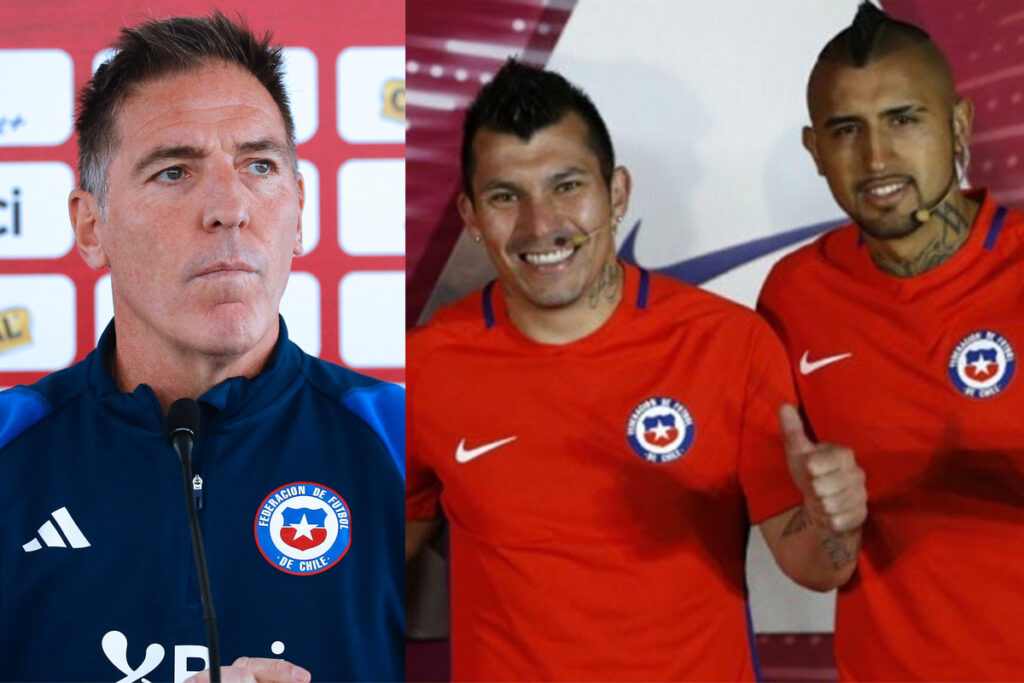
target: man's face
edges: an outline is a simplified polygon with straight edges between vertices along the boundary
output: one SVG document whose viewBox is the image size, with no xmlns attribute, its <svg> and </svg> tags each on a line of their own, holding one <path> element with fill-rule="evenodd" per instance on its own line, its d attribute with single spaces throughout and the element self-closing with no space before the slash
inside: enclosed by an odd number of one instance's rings
<svg viewBox="0 0 1024 683">
<path fill-rule="evenodd" d="M 459 209 L 470 233 L 480 236 L 508 294 L 539 308 L 563 307 L 575 302 L 597 281 L 603 267 L 614 260 L 615 247 L 611 227 L 626 211 L 629 183 L 625 169 L 616 169 L 609 189 L 602 176 L 598 159 L 588 144 L 586 123 L 576 113 L 569 113 L 556 123 L 538 131 L 526 143 L 514 135 L 480 128 L 473 141 L 474 168 L 471 180 L 473 197 L 459 196 Z M 593 237 L 576 247 L 572 240 L 593 233 Z"/>
<path fill-rule="evenodd" d="M 965 136 L 970 126 L 970 105 L 964 101 L 954 105 L 952 92 L 932 66 L 913 48 L 898 51 L 859 69 L 822 63 L 812 83 L 809 100 L 813 127 L 804 130 L 804 141 L 840 207 L 871 236 L 881 239 L 903 238 L 919 226 L 912 216 L 915 210 L 932 206 L 944 196 L 954 178 L 954 126 Z"/>
<path fill-rule="evenodd" d="M 301 184 L 291 168 L 284 122 L 272 97 L 254 77 L 239 66 L 212 61 L 200 69 L 147 82 L 129 96 L 117 114 L 116 129 L 119 145 L 109 164 L 107 213 L 96 226 L 98 249 L 85 256 L 92 267 L 110 266 L 118 331 L 132 330 L 142 339 L 168 343 L 176 349 L 212 355 L 239 355 L 277 332 L 277 308 L 287 281 L 292 257 L 301 253 Z"/>
</svg>

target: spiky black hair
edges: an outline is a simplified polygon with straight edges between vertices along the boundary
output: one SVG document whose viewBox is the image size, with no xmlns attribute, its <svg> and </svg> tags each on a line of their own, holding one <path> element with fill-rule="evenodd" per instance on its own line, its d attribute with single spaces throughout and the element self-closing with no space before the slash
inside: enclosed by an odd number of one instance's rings
<svg viewBox="0 0 1024 683">
<path fill-rule="evenodd" d="M 598 160 L 602 176 L 609 187 L 615 164 L 613 146 L 606 126 L 596 107 L 585 93 L 556 72 L 532 67 L 510 58 L 489 83 L 482 88 L 467 112 L 464 123 L 461 153 L 463 186 L 466 194 L 472 197 L 471 180 L 474 166 L 473 141 L 476 134 L 481 128 L 514 135 L 526 142 L 538 131 L 556 123 L 570 112 L 578 114 L 585 122 L 588 130 L 587 141 Z"/>
<path fill-rule="evenodd" d="M 867 0 L 864 0 L 859 6 L 856 14 L 851 24 L 828 42 L 819 55 L 818 60 L 839 63 L 858 68 L 862 68 L 875 59 L 890 53 L 900 48 L 930 40 L 929 34 L 916 25 L 893 18 Z"/>
</svg>

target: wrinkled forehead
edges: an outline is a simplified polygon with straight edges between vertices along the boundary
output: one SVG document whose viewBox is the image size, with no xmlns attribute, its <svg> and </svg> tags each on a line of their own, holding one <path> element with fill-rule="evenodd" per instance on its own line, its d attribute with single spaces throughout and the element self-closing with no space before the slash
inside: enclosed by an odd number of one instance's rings
<svg viewBox="0 0 1024 683">
<path fill-rule="evenodd" d="M 940 54 L 936 60 L 935 51 L 924 46 L 914 46 L 901 49 L 871 61 L 860 68 L 837 62 L 820 61 L 815 64 L 808 83 L 807 94 L 807 105 L 812 122 L 817 124 L 831 116 L 844 113 L 853 114 L 876 107 L 885 108 L 900 103 L 925 103 L 941 108 L 953 106 L 956 97 L 950 73 Z"/>
<path fill-rule="evenodd" d="M 207 60 L 194 66 L 172 70 L 134 84 L 114 109 L 114 129 L 120 142 L 125 140 L 124 135 L 149 132 L 152 125 L 171 125 L 178 121 L 213 122 L 235 113 L 239 116 L 248 116 L 274 129 L 274 135 L 286 144 L 286 124 L 277 104 L 269 92 L 257 78 L 242 66 L 218 60 Z"/>
</svg>

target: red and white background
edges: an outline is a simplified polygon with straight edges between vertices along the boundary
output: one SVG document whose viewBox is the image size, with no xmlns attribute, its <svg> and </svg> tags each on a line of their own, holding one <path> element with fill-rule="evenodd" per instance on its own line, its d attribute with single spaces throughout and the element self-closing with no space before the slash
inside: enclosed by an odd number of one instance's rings
<svg viewBox="0 0 1024 683">
<path fill-rule="evenodd" d="M 806 120 L 805 87 L 810 68 L 824 43 L 851 21 L 859 0 L 717 0 L 713 2 L 661 0 L 416 0 L 407 9 L 408 130 L 407 135 L 407 325 L 411 325 L 494 276 L 481 251 L 464 237 L 454 202 L 459 186 L 459 146 L 463 113 L 476 92 L 510 56 L 558 70 L 589 93 L 608 123 L 619 161 L 633 172 L 633 199 L 618 239 L 621 255 L 650 269 L 660 270 L 752 306 L 765 275 L 777 259 L 843 218 L 799 141 Z M 923 26 L 949 55 L 960 92 L 973 100 L 976 111 L 970 184 L 991 188 L 999 202 L 1024 204 L 1024 7 L 1016 0 L 881 0 L 885 11 Z M 752 537 L 748 571 L 755 628 L 761 635 L 763 672 L 768 680 L 834 678 L 829 647 L 835 597 L 798 590 L 779 573 L 756 532 Z M 410 593 L 409 635 L 429 638 L 444 637 L 443 584 L 440 590 Z M 410 675 L 444 662 L 433 650 L 421 649 L 410 660 Z M 444 570 L 428 567 L 428 583 Z"/>
<path fill-rule="evenodd" d="M 86 356 L 113 314 L 108 272 L 90 270 L 76 252 L 67 211 L 67 195 L 76 184 L 77 150 L 73 127 L 74 95 L 109 53 L 105 51 L 120 29 L 150 18 L 209 15 L 215 7 L 234 19 L 240 13 L 259 36 L 271 29 L 275 43 L 284 46 L 286 84 L 295 120 L 300 170 L 305 178 L 306 202 L 303 214 L 303 255 L 296 258 L 281 306 L 292 339 L 310 353 L 390 381 L 404 381 L 405 119 L 405 3 L 401 0 L 355 0 L 347 2 L 301 2 L 178 0 L 94 0 L 90 2 L 7 0 L 0 4 L 0 366 L 0 387 L 29 383 Z"/>
</svg>

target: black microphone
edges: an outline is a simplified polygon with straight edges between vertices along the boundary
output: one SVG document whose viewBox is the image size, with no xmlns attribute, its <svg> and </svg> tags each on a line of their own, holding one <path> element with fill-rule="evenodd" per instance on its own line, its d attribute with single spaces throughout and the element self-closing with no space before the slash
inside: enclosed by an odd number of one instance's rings
<svg viewBox="0 0 1024 683">
<path fill-rule="evenodd" d="M 192 469 L 191 458 L 194 442 L 199 433 L 200 411 L 198 403 L 190 398 L 183 398 L 175 401 L 171 406 L 165 419 L 165 436 L 176 452 L 181 463 L 193 550 L 203 609 L 203 616 L 206 629 L 211 683 L 220 683 L 220 656 L 215 614 L 213 606 L 212 595 L 197 510 L 192 497 Z"/>
</svg>

